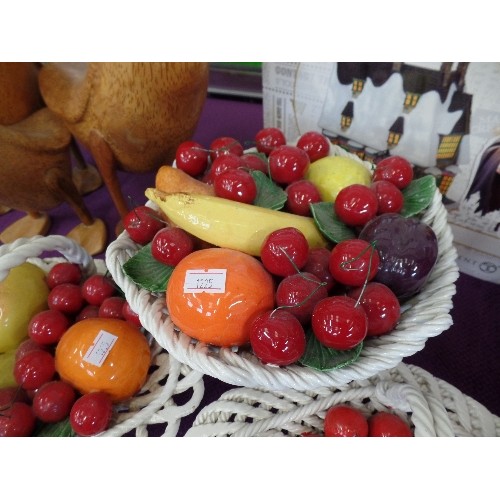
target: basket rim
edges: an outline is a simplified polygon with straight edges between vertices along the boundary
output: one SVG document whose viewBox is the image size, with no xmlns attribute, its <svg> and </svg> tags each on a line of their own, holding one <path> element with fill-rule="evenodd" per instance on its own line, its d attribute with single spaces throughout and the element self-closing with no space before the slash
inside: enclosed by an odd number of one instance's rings
<svg viewBox="0 0 500 500">
<path fill-rule="evenodd" d="M 122 266 L 141 247 L 132 241 L 125 230 L 108 246 L 105 257 L 108 269 L 117 283 L 123 290 L 127 299 L 137 311 L 144 326 L 170 354 L 193 369 L 233 385 L 258 388 L 264 387 L 276 390 L 292 389 L 303 390 L 325 386 L 338 386 L 356 380 L 366 379 L 384 370 L 392 368 L 405 358 L 423 349 L 427 339 L 440 334 L 453 324 L 450 312 L 452 308 L 452 298 L 456 291 L 455 282 L 459 275 L 456 250 L 453 244 L 453 235 L 447 220 L 447 212 L 442 202 L 442 195 L 437 189 L 431 203 L 421 219 L 432 226 L 438 239 L 438 260 L 427 282 L 420 293 L 407 301 L 399 324 L 391 334 L 367 339 L 358 359 L 353 363 L 345 367 L 323 372 L 295 364 L 283 367 L 262 364 L 251 352 L 236 352 L 230 348 L 213 348 L 202 342 L 196 342 L 178 330 L 169 318 L 164 299 L 161 294 L 154 295 L 136 285 L 124 274 Z M 349 156 L 361 162 L 357 156 L 337 147 L 332 149 L 334 154 Z M 152 202 L 147 201 L 148 206 L 159 208 Z M 363 162 L 368 169 L 369 162 Z"/>
</svg>

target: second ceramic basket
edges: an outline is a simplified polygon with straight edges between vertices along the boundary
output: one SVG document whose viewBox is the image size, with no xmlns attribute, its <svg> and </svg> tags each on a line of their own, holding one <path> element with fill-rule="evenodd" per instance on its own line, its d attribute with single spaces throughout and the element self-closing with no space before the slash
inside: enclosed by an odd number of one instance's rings
<svg viewBox="0 0 500 500">
<path fill-rule="evenodd" d="M 114 407 L 113 418 L 108 429 L 98 435 L 100 437 L 116 437 L 124 435 L 142 437 L 148 436 L 152 428 L 149 424 L 159 424 L 161 428 L 161 434 L 167 436 L 176 436 L 180 427 L 182 418 L 192 413 L 199 405 L 204 393 L 202 374 L 187 367 L 171 356 L 152 338 L 148 332 L 144 332 L 150 344 L 151 352 L 151 362 L 149 374 L 143 386 L 137 394 Z M 64 236 L 51 235 L 44 237 L 20 238 L 9 244 L 0 245 L 0 281 L 4 280 L 12 268 L 25 262 L 30 262 L 47 272 L 58 262 L 71 262 L 79 265 L 85 277 L 95 274 L 105 274 L 107 271 L 103 259 L 93 259 L 86 250 L 73 240 Z M 175 401 L 174 396 L 183 394 L 182 404 Z M 160 430 L 154 429 L 156 436 Z"/>
</svg>

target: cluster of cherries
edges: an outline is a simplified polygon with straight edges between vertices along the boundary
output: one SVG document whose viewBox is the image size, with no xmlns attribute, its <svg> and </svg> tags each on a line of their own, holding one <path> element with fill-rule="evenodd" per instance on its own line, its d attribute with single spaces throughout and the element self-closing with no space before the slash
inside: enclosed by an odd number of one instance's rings
<svg viewBox="0 0 500 500">
<path fill-rule="evenodd" d="M 277 184 L 286 186 L 287 196 L 287 211 L 300 215 L 309 215 L 309 202 L 320 201 L 320 194 L 314 184 L 302 178 L 310 163 L 327 155 L 330 148 L 329 140 L 323 135 L 314 131 L 307 132 L 300 137 L 296 146 L 288 145 L 282 131 L 274 127 L 260 129 L 255 136 L 255 147 L 257 152 L 245 152 L 241 143 L 232 137 L 219 137 L 212 141 L 208 150 L 195 141 L 186 141 L 179 146 L 176 153 L 176 167 L 194 177 L 199 178 L 214 186 L 215 194 L 220 197 L 251 204 L 257 195 L 257 189 L 254 177 L 250 174 L 250 170 L 257 170 L 269 175 Z"/>
<path fill-rule="evenodd" d="M 337 350 L 347 350 L 356 347 L 368 336 L 378 336 L 391 332 L 400 319 L 400 302 L 389 286 L 373 281 L 381 259 L 373 244 L 358 238 L 347 239 L 329 248 L 310 248 L 304 235 L 296 228 L 288 227 L 272 232 L 266 239 L 261 250 L 260 261 L 277 280 L 276 308 L 257 317 L 250 326 L 250 341 L 254 354 L 264 363 L 282 366 L 297 362 L 305 352 L 306 342 L 305 330 L 310 326 L 315 336 L 325 347 Z M 220 137 L 213 141 L 208 150 L 194 141 L 183 142 L 176 152 L 176 167 L 214 186 L 216 195 L 244 203 L 252 203 L 256 189 L 250 169 L 257 169 L 269 175 L 276 184 L 283 187 L 287 194 L 286 210 L 297 215 L 311 215 L 310 205 L 322 201 L 317 186 L 303 177 L 309 164 L 328 155 L 330 148 L 329 140 L 319 132 L 311 131 L 301 135 L 295 146 L 287 145 L 284 134 L 278 128 L 264 128 L 256 134 L 255 143 L 258 153 L 245 153 L 241 144 L 232 137 Z M 358 230 L 379 214 L 400 213 L 403 205 L 403 190 L 413 179 L 412 165 L 402 157 L 388 157 L 378 163 L 373 173 L 371 186 L 356 184 L 341 189 L 334 203 L 334 212 L 343 223 Z M 151 253 L 156 260 L 173 267 L 196 247 L 193 237 L 183 230 L 166 224 L 153 209 L 142 206 L 131 211 L 125 219 L 125 228 L 134 241 L 141 244 L 152 242 Z"/>
<path fill-rule="evenodd" d="M 413 437 L 414 435 L 411 427 L 405 420 L 395 413 L 381 410 L 375 411 L 367 417 L 363 412 L 354 406 L 346 403 L 336 405 L 329 408 L 326 413 L 324 419 L 324 427 L 323 432 L 325 437 Z M 321 435 L 316 433 L 303 433 L 302 437 L 317 437 Z"/>
<path fill-rule="evenodd" d="M 95 274 L 83 279 L 81 268 L 76 264 L 65 262 L 56 263 L 49 271 L 46 278 L 50 291 L 48 297 L 48 308 L 34 315 L 28 324 L 28 338 L 19 345 L 15 353 L 14 377 L 18 387 L 0 389 L 0 436 L 31 436 L 39 424 L 55 424 L 68 418 L 73 431 L 80 436 L 90 436 L 104 431 L 109 425 L 113 412 L 112 400 L 105 392 L 97 392 L 81 395 L 68 383 L 58 378 L 55 365 L 55 349 L 60 339 L 72 324 L 87 318 L 114 318 L 126 320 L 140 328 L 140 320 L 124 298 L 118 295 L 118 289 L 112 279 L 107 275 Z"/>
</svg>

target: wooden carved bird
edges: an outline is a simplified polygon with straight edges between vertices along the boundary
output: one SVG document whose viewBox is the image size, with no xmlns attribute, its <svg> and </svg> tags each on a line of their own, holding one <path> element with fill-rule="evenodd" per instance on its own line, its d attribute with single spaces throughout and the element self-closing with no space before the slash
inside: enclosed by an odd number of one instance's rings
<svg viewBox="0 0 500 500">
<path fill-rule="evenodd" d="M 40 94 L 38 86 L 38 67 L 36 63 L 26 62 L 0 62 L 0 125 L 10 125 L 18 122 L 25 118 L 35 111 L 43 107 L 43 101 Z M 12 208 L 2 205 L 0 208 L 0 213 L 7 213 Z"/>
<path fill-rule="evenodd" d="M 35 63 L 0 63 L 0 203 L 6 207 L 28 213 L 0 233 L 0 239 L 4 244 L 20 237 L 25 237 L 47 233 L 51 221 L 46 213 L 66 201 L 73 209 L 84 227 L 82 238 L 91 229 L 94 236 L 96 229 L 101 231 L 101 238 L 92 237 L 92 244 L 88 249 L 92 252 L 100 252 L 106 238 L 106 230 L 103 222 L 92 218 L 73 180 L 71 153 L 72 136 L 62 121 L 45 107 L 38 88 L 38 77 L 39 65 Z"/>
<path fill-rule="evenodd" d="M 11 125 L 17 123 L 26 118 L 34 112 L 44 106 L 39 90 L 38 83 L 38 73 L 39 67 L 36 63 L 26 62 L 0 62 L 0 125 Z"/>
<path fill-rule="evenodd" d="M 205 101 L 208 85 L 208 63 L 184 62 L 91 62 L 87 63 L 45 63 L 39 74 L 40 91 L 46 104 L 66 125 L 75 139 L 85 147 L 91 154 L 121 218 L 131 210 L 121 190 L 116 170 L 138 173 L 153 171 L 163 165 L 171 163 L 175 157 L 175 151 L 180 143 L 191 138 L 199 119 Z"/>
</svg>

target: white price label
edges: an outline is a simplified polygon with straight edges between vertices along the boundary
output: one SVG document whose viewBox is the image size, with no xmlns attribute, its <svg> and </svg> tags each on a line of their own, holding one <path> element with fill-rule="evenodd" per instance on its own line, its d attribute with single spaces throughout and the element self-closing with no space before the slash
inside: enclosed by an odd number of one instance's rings
<svg viewBox="0 0 500 500">
<path fill-rule="evenodd" d="M 217 293 L 225 293 L 226 275 L 227 269 L 206 269 L 208 270 L 199 269 L 197 270 L 190 270 L 186 271 L 184 286 L 184 293 L 200 293 L 204 292 Z"/>
<path fill-rule="evenodd" d="M 89 348 L 87 352 L 83 358 L 83 360 L 88 362 L 94 365 L 99 367 L 103 364 L 111 349 L 116 342 L 118 337 L 106 331 L 101 330 L 95 338 L 93 344 Z"/>
</svg>

